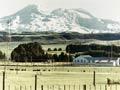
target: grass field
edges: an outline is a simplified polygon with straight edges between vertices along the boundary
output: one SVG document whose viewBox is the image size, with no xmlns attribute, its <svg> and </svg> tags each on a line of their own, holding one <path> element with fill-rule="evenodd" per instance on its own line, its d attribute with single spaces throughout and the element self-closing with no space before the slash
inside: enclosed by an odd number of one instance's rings
<svg viewBox="0 0 120 90">
<path fill-rule="evenodd" d="M 120 68 L 118 67 L 30 67 L 22 66 L 24 67 L 18 66 L 10 66 L 6 67 L 6 89 L 9 90 L 21 90 L 20 87 L 21 85 L 22 89 L 22 90 L 34 90 L 35 76 L 36 75 L 37 75 L 37 79 L 38 87 L 37 85 L 38 90 L 40 90 L 41 86 L 39 85 L 43 85 L 44 86 L 44 90 L 64 90 L 64 85 L 66 86 L 66 90 L 83 90 L 83 84 L 86 84 L 88 89 L 86 90 L 95 90 L 92 84 L 93 84 L 93 71 L 96 71 L 96 90 L 106 90 L 105 87 L 105 86 L 107 82 L 107 78 L 110 78 L 111 80 L 120 81 Z M 120 85 L 113 85 L 110 87 L 111 86 L 107 86 L 107 90 L 120 90 Z M 1 85 L 2 85 L 2 72 L 4 67 L 2 66 L 1 65 L 0 81 Z M 16 67 L 18 70 L 19 71 L 15 71 Z M 27 70 L 25 71 L 21 71 L 25 69 Z M 34 70 L 38 70 L 39 71 L 34 71 Z M 10 70 L 11 69 L 13 70 Z M 0 87 L 3 87 L 1 86 Z M 26 89 L 25 88 L 26 86 Z M 15 89 L 16 88 L 18 89 Z M 33 89 L 30 89 L 31 88 Z M 72 89 L 69 89 L 70 88 Z M 3 89 L 0 89 L 1 90 Z"/>
</svg>

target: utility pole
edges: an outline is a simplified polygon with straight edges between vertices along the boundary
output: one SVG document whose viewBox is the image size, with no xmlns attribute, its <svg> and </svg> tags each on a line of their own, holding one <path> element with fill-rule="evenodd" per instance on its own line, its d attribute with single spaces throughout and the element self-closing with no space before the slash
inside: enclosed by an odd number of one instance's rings
<svg viewBox="0 0 120 90">
<path fill-rule="evenodd" d="M 10 46 L 11 38 L 11 20 L 10 18 L 7 22 L 8 26 L 8 32 L 9 30 L 8 37 L 8 50 L 10 50 Z M 10 56 L 8 59 L 9 61 Z"/>
<path fill-rule="evenodd" d="M 7 24 L 8 28 L 7 28 L 9 32 L 8 34 L 7 45 L 6 43 L 8 51 L 10 50 L 10 46 L 11 38 L 11 27 L 10 29 L 11 25 L 11 19 L 9 19 L 8 21 L 7 19 Z M 8 55 L 5 61 L 4 59 L 4 73 L 6 70 L 6 64 L 9 60 L 11 58 L 9 54 L 9 58 Z"/>
</svg>

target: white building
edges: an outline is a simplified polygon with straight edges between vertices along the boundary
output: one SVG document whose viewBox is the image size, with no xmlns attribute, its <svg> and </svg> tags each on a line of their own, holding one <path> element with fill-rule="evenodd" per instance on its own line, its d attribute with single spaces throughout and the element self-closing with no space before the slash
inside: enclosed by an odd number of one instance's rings
<svg viewBox="0 0 120 90">
<path fill-rule="evenodd" d="M 78 57 L 73 59 L 73 64 L 87 64 L 94 63 L 94 61 L 93 57 L 92 57 L 89 55 L 80 55 L 82 56 L 78 56 Z"/>
<path fill-rule="evenodd" d="M 89 55 L 82 55 L 80 56 L 79 56 L 73 59 L 73 64 L 76 65 L 88 65 L 101 66 L 120 66 L 120 58 L 115 58 L 111 60 L 111 58 L 105 57 L 92 57 Z"/>
</svg>

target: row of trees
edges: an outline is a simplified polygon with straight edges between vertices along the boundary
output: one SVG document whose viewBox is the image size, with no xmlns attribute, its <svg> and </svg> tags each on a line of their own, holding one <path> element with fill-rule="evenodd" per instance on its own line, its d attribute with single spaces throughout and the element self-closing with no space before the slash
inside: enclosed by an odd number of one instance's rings
<svg viewBox="0 0 120 90">
<path fill-rule="evenodd" d="M 39 43 L 35 42 L 36 43 L 21 44 L 16 48 L 12 51 L 11 55 L 11 59 L 12 61 L 21 62 L 48 62 L 50 60 L 56 62 L 61 62 L 72 61 L 72 57 L 71 56 L 66 54 L 62 52 L 60 55 L 54 54 L 49 54 L 44 51 Z"/>
<path fill-rule="evenodd" d="M 66 47 L 66 52 L 71 53 L 76 53 L 83 52 L 80 54 L 85 55 L 90 55 L 94 57 L 119 57 L 120 55 L 119 56 L 120 50 L 120 46 L 108 45 L 99 45 L 95 44 L 87 45 L 81 45 L 83 44 L 79 45 L 73 45 L 71 44 Z"/>
<path fill-rule="evenodd" d="M 72 62 L 73 60 L 72 56 L 64 53 L 65 52 L 61 52 L 61 54 L 60 55 L 54 54 L 51 56 L 54 58 L 51 58 L 55 61 L 53 62 Z"/>
<path fill-rule="evenodd" d="M 47 51 L 62 51 L 62 48 L 57 48 L 59 49 L 55 48 L 53 50 L 50 48 L 49 47 Z"/>
</svg>

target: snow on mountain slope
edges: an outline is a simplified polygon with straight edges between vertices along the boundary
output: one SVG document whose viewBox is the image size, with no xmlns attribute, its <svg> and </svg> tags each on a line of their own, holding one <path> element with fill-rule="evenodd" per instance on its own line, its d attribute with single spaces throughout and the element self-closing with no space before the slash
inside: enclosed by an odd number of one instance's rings
<svg viewBox="0 0 120 90">
<path fill-rule="evenodd" d="M 12 15 L 5 17 L 1 18 L 0 21 L 0 31 L 6 31 L 11 30 L 11 32 L 17 32 L 15 33 L 26 32 L 46 31 L 61 32 L 71 32 L 88 33 L 119 33 L 120 29 L 120 24 L 117 22 L 111 20 L 107 20 L 94 17 L 94 16 L 85 10 L 83 9 L 62 9 L 60 8 L 52 11 L 52 12 L 45 14 L 47 13 L 43 11 L 38 9 L 39 8 L 35 5 L 30 5 L 26 7 Z M 9 20 L 9 24 L 8 22 Z"/>
</svg>

